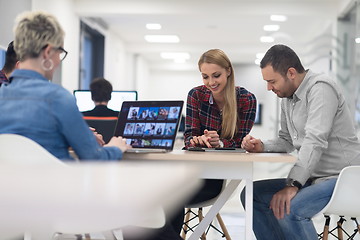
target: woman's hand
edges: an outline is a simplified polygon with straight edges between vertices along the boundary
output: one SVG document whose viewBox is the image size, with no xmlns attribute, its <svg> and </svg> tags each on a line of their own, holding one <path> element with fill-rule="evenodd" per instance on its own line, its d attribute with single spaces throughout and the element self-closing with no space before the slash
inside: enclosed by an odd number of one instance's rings
<svg viewBox="0 0 360 240">
<path fill-rule="evenodd" d="M 191 146 L 196 147 L 203 147 L 205 146 L 209 148 L 213 148 L 218 147 L 220 146 L 219 142 L 220 140 L 219 136 L 216 131 L 210 131 L 206 129 L 205 131 L 204 129 L 204 134 L 200 136 L 193 136 L 193 137 L 190 141 Z"/>
<path fill-rule="evenodd" d="M 208 142 L 210 143 L 211 147 L 215 148 L 216 147 L 220 147 L 220 137 L 217 132 L 218 131 L 210 131 L 206 129 L 204 131 L 204 136 L 209 139 Z"/>
<path fill-rule="evenodd" d="M 190 145 L 194 147 L 199 147 L 208 146 L 206 147 L 211 148 L 211 143 L 210 145 L 209 140 L 211 138 L 209 138 L 204 135 L 200 136 L 193 136 L 192 140 L 191 138 L 190 141 Z"/>
<path fill-rule="evenodd" d="M 117 147 L 123 152 L 124 152 L 128 149 L 132 147 L 131 146 L 127 144 L 126 143 L 126 139 L 121 137 L 115 137 L 115 136 L 111 138 L 108 144 L 104 145 L 107 146 L 112 146 Z"/>
<path fill-rule="evenodd" d="M 97 133 L 95 129 L 91 127 L 89 127 L 90 129 L 94 134 L 96 138 L 96 139 L 100 146 L 104 146 L 105 142 L 104 143 L 103 136 L 101 134 Z"/>
</svg>

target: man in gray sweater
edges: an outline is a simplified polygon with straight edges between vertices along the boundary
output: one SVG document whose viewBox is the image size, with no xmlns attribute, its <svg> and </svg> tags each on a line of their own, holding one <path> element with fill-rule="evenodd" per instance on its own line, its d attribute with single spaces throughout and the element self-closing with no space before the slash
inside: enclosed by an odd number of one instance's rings
<svg viewBox="0 0 360 240">
<path fill-rule="evenodd" d="M 307 239 L 317 239 L 317 234 L 311 218 L 325 207 L 329 201 L 333 192 L 337 177 L 344 167 L 352 165 L 360 165 L 360 143 L 357 137 L 352 117 L 343 96 L 338 87 L 327 75 L 314 73 L 310 70 L 305 70 L 295 52 L 285 45 L 275 45 L 268 50 L 260 64 L 263 77 L 267 84 L 267 89 L 273 91 L 281 100 L 281 128 L 277 139 L 262 142 L 261 140 L 248 135 L 242 140 L 242 147 L 250 152 L 291 152 L 296 149 L 298 153 L 297 160 L 286 179 L 273 179 L 254 182 L 254 216 L 253 229 L 258 240 Z M 244 206 L 245 190 L 241 195 L 241 199 Z"/>
</svg>

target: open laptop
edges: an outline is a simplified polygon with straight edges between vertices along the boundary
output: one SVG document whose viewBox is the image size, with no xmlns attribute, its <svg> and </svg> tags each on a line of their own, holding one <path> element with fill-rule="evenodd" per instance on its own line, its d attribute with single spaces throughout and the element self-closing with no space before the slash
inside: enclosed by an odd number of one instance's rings
<svg viewBox="0 0 360 240">
<path fill-rule="evenodd" d="M 165 152 L 172 151 L 174 146 L 176 136 L 180 123 L 181 115 L 184 102 L 182 101 L 124 101 L 120 111 L 114 135 L 117 136 L 121 136 L 127 139 L 127 143 L 134 147 L 126 152 L 144 153 L 145 152 Z"/>
</svg>

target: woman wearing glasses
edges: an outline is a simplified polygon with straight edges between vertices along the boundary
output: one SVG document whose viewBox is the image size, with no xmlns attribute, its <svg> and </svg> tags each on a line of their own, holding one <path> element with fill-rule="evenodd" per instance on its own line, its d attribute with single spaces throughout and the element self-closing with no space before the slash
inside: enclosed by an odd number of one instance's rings
<svg viewBox="0 0 360 240">
<path fill-rule="evenodd" d="M 96 138 L 83 119 L 76 105 L 73 95 L 61 86 L 49 82 L 53 77 L 54 72 L 68 54 L 64 49 L 64 32 L 58 22 L 53 16 L 43 12 L 27 12 L 22 14 L 17 18 L 14 30 L 15 35 L 14 48 L 19 60 L 18 69 L 14 71 L 10 77 L 11 84 L 1 87 L 0 94 L 0 133 L 10 133 L 22 135 L 36 141 L 56 157 L 63 160 L 72 160 L 68 150 L 70 146 L 80 159 L 103 160 L 112 160 L 121 159 L 123 153 L 128 147 L 124 139 L 115 137 L 106 145 L 102 146 L 100 139 Z"/>
</svg>

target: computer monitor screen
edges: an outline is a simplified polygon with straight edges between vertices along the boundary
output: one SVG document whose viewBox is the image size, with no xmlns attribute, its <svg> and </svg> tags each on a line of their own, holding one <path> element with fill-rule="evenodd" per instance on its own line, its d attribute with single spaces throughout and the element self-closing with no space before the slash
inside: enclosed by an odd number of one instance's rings
<svg viewBox="0 0 360 240">
<path fill-rule="evenodd" d="M 120 111 L 122 104 L 123 101 L 133 101 L 137 100 L 137 91 L 113 91 L 111 97 L 111 99 L 108 104 L 108 108 L 109 108 L 115 111 Z M 95 106 L 93 100 L 92 102 L 91 94 L 90 90 L 75 90 L 74 93 L 75 99 L 76 97 L 76 102 L 80 112 L 92 110 Z"/>
</svg>

